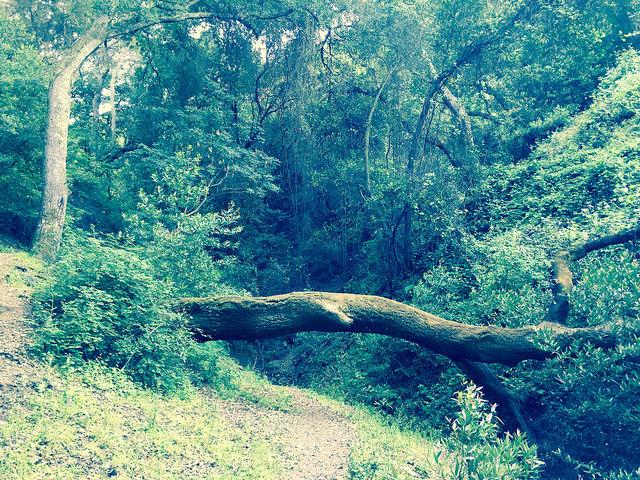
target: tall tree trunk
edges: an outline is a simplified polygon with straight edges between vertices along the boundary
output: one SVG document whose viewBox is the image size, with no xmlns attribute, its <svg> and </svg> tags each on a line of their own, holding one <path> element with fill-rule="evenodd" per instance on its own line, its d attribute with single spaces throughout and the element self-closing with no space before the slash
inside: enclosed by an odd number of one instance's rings
<svg viewBox="0 0 640 480">
<path fill-rule="evenodd" d="M 395 67 L 389 71 L 389 72 L 378 89 L 375 97 L 368 114 L 365 132 L 364 143 L 364 160 L 365 166 L 366 188 L 367 194 L 371 195 L 371 174 L 370 159 L 369 155 L 370 151 L 370 143 L 371 129 L 373 117 L 379 103 L 383 91 L 385 87 L 395 71 Z"/>
<path fill-rule="evenodd" d="M 438 91 L 440 85 L 433 82 L 428 91 L 423 102 L 420 113 L 415 126 L 409 150 L 406 171 L 407 186 L 406 191 L 407 198 L 403 207 L 405 214 L 403 224 L 404 233 L 403 238 L 403 254 L 404 266 L 406 270 L 410 270 L 411 266 L 412 256 L 411 242 L 412 238 L 412 216 L 411 197 L 413 190 L 413 183 L 415 172 L 415 166 L 420 154 L 419 147 L 421 143 L 420 139 L 425 128 L 429 112 L 431 110 L 432 100 Z"/>
<path fill-rule="evenodd" d="M 48 261 L 55 259 L 60 245 L 65 220 L 68 194 L 67 177 L 67 153 L 68 135 L 72 102 L 71 93 L 74 80 L 81 64 L 106 39 L 109 17 L 101 17 L 96 20 L 91 28 L 76 41 L 59 62 L 59 66 L 49 86 L 48 107 L 48 119 L 45 142 L 45 152 L 43 170 L 44 176 L 40 217 L 33 245 L 34 254 Z"/>
</svg>

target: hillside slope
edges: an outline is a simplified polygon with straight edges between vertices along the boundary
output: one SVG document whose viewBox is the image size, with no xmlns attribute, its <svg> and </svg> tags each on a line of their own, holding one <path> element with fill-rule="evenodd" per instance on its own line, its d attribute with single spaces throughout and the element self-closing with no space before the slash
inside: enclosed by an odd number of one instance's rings
<svg viewBox="0 0 640 480">
<path fill-rule="evenodd" d="M 223 392 L 192 388 L 178 395 L 165 396 L 136 386 L 120 372 L 92 364 L 83 369 L 63 372 L 29 359 L 23 350 L 29 337 L 28 316 L 28 298 L 38 267 L 35 261 L 23 253 L 0 253 L 0 371 L 2 386 L 0 406 L 0 479 L 66 478 L 187 479 L 217 478 L 276 479 L 415 478 L 430 471 L 437 446 L 419 435 L 406 433 L 371 416 L 297 389 L 273 386 L 244 371 L 238 373 L 242 378 L 236 391 Z"/>
</svg>

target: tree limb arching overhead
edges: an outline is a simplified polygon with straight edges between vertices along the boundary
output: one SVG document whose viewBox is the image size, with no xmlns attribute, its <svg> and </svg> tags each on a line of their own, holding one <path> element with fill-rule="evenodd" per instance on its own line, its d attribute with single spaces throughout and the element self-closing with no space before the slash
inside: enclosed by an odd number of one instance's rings
<svg viewBox="0 0 640 480">
<path fill-rule="evenodd" d="M 378 296 L 321 292 L 296 292 L 272 297 L 218 297 L 182 299 L 177 308 L 192 316 L 192 326 L 200 340 L 248 340 L 270 338 L 304 331 L 373 333 L 404 339 L 455 360 L 465 360 L 488 363 L 498 363 L 511 366 L 526 360 L 543 360 L 553 356 L 554 352 L 536 340 L 538 334 L 542 332 L 562 349 L 568 347 L 573 341 L 582 340 L 604 348 L 615 347 L 615 335 L 604 328 L 569 328 L 561 325 L 545 322 L 538 325 L 515 328 L 470 325 L 444 319 L 408 305 Z"/>
</svg>

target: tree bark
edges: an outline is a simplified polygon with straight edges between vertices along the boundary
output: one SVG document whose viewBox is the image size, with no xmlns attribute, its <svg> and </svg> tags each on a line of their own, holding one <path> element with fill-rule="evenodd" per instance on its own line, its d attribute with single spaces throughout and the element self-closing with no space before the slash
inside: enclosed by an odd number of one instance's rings
<svg viewBox="0 0 640 480">
<path fill-rule="evenodd" d="M 473 135 L 470 117 L 464 105 L 453 93 L 446 84 L 443 84 L 441 88 L 447 108 L 454 114 L 460 123 L 463 131 L 466 143 L 472 148 L 476 147 Z M 432 61 L 428 59 L 429 68 L 431 73 L 434 78 L 438 78 L 438 73 L 436 68 Z"/>
<path fill-rule="evenodd" d="M 571 261 L 575 262 L 580 260 L 590 253 L 597 250 L 611 246 L 626 243 L 631 241 L 640 240 L 640 223 L 634 227 L 608 236 L 598 238 L 587 242 L 579 247 L 575 248 L 571 251 Z"/>
<path fill-rule="evenodd" d="M 545 317 L 547 321 L 564 324 L 568 318 L 570 306 L 569 303 L 570 294 L 573 289 L 573 274 L 570 268 L 572 258 L 570 253 L 566 251 L 562 251 L 555 256 L 552 262 L 552 286 L 551 290 L 552 296 L 552 301 Z"/>
<path fill-rule="evenodd" d="M 395 71 L 395 67 L 388 72 L 388 73 L 384 80 L 377 90 L 375 97 L 368 114 L 364 139 L 364 162 L 365 166 L 366 188 L 367 194 L 370 195 L 371 191 L 371 186 L 370 159 L 369 155 L 370 149 L 370 144 L 371 128 L 373 117 L 379 103 L 383 90 Z"/>
<path fill-rule="evenodd" d="M 538 325 L 515 328 L 470 325 L 444 319 L 399 302 L 376 296 L 319 292 L 297 292 L 273 297 L 217 297 L 182 299 L 177 308 L 191 315 L 193 328 L 199 340 L 248 340 L 268 338 L 307 331 L 374 333 L 404 339 L 455 360 L 501 364 L 511 366 L 528 359 L 541 360 L 552 357 L 554 352 L 536 340 L 536 333 L 543 332 L 554 340 L 559 349 L 565 349 L 575 340 L 588 341 L 600 347 L 609 348 L 615 346 L 615 335 L 603 328 L 587 328 L 575 329 L 547 322 Z"/>
<path fill-rule="evenodd" d="M 574 286 L 572 264 L 582 259 L 590 253 L 610 246 L 622 244 L 640 239 L 640 225 L 606 236 L 591 240 L 569 251 L 561 251 L 553 258 L 551 275 L 552 287 L 552 300 L 544 320 L 562 324 L 566 323 L 570 310 L 570 296 Z"/>
<path fill-rule="evenodd" d="M 60 245 L 65 219 L 68 194 L 66 166 L 68 135 L 72 103 L 71 92 L 74 79 L 81 64 L 106 38 L 109 17 L 101 17 L 96 20 L 91 28 L 77 40 L 60 61 L 49 87 L 48 106 L 48 121 L 46 131 L 44 163 L 43 168 L 44 177 L 40 217 L 33 244 L 34 254 L 48 261 L 55 258 Z"/>
</svg>

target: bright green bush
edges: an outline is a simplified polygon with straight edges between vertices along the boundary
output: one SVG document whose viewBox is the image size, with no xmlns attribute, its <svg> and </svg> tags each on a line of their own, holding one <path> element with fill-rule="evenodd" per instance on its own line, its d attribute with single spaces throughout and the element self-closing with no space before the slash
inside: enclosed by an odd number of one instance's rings
<svg viewBox="0 0 640 480">
<path fill-rule="evenodd" d="M 451 469 L 451 479 L 468 480 L 526 480 L 539 478 L 543 462 L 538 459 L 536 447 L 529 444 L 523 434 L 518 433 L 514 435 L 508 434 L 502 437 L 498 434 L 500 430 L 494 407 L 490 407 L 482 397 L 479 389 L 472 385 L 456 394 L 456 402 L 460 410 L 456 417 L 452 422 L 452 433 L 447 442 L 448 449 L 458 454 L 447 460 L 447 468 Z"/>
<path fill-rule="evenodd" d="M 640 462 L 640 452 L 637 447 L 640 442 L 640 367 L 640 342 L 637 337 L 640 326 L 640 264 L 628 253 L 616 251 L 592 255 L 578 263 L 575 273 L 579 280 L 572 295 L 572 313 L 567 321 L 574 326 L 613 324 L 619 335 L 619 347 L 611 352 L 588 346 L 583 346 L 540 365 L 523 365 L 518 367 L 517 374 L 509 376 L 508 384 L 522 398 L 526 399 L 527 410 L 537 413 L 532 422 L 533 429 L 545 433 L 545 444 L 557 453 L 547 459 L 548 469 L 561 475 L 569 462 L 571 471 L 577 466 L 586 478 L 609 478 L 605 472 L 619 468 L 634 469 Z"/>
<path fill-rule="evenodd" d="M 37 339 L 33 347 L 39 355 L 50 357 L 58 364 L 98 361 L 125 371 L 135 380 L 145 385 L 170 390 L 180 387 L 188 381 L 186 362 L 195 345 L 185 326 L 185 318 L 170 309 L 173 288 L 171 283 L 157 279 L 151 266 L 134 251 L 109 245 L 96 239 L 74 237 L 68 240 L 51 272 L 52 282 L 36 294 Z"/>
<path fill-rule="evenodd" d="M 528 160 L 516 165 L 495 166 L 484 188 L 491 196 L 486 205 L 494 226 L 502 225 L 509 228 L 515 225 L 535 224 L 552 217 L 564 225 L 579 224 L 583 232 L 592 229 L 606 231 L 636 220 L 640 206 L 639 198 L 640 170 L 638 163 L 640 156 L 640 145 L 638 133 L 640 126 L 640 56 L 636 50 L 631 49 L 620 54 L 617 65 L 609 71 L 594 94 L 591 106 L 573 118 L 566 128 L 561 129 L 539 144 Z"/>
<path fill-rule="evenodd" d="M 440 265 L 426 272 L 421 280 L 411 289 L 412 303 L 421 308 L 451 319 L 474 324 L 494 324 L 512 327 L 526 325 L 543 317 L 550 298 L 545 290 L 549 283 L 548 275 L 549 255 L 536 239 L 534 233 L 515 229 L 504 233 L 494 234 L 482 240 L 467 237 L 465 244 L 467 257 L 472 260 L 465 268 L 456 265 L 450 266 Z"/>
</svg>

